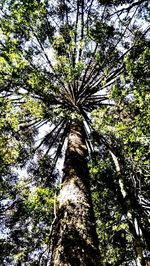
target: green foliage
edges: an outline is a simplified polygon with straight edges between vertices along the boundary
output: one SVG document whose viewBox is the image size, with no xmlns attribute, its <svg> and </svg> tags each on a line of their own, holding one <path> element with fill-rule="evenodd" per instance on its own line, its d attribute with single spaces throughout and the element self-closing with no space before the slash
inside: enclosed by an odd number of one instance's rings
<svg viewBox="0 0 150 266">
<path fill-rule="evenodd" d="M 1 132 L 0 141 L 0 155 L 1 167 L 1 171 L 7 165 L 14 164 L 16 161 L 19 155 L 19 144 L 15 139 L 13 136 L 13 133 L 17 131 L 19 127 L 18 116 L 16 112 L 14 111 L 14 107 L 11 101 L 5 101 L 1 100 L 1 111 L 0 128 Z"/>
<path fill-rule="evenodd" d="M 0 127 L 1 133 L 0 140 L 1 204 L 2 216 L 5 226 L 3 230 L 8 229 L 8 236 L 2 240 L 2 255 L 1 264 L 6 265 L 13 264 L 44 265 L 50 261 L 52 238 L 53 233 L 49 231 L 54 218 L 54 194 L 59 176 L 56 165 L 64 154 L 64 144 L 69 132 L 70 123 L 84 121 L 87 144 L 92 151 L 88 153 L 92 159 L 90 163 L 91 185 L 92 195 L 97 225 L 97 230 L 103 265 L 130 265 L 135 259 L 133 236 L 127 220 L 126 201 L 122 197 L 119 186 L 119 178 L 108 150 L 114 151 L 124 173 L 125 184 L 129 199 L 132 203 L 134 215 L 138 221 L 142 234 L 143 248 L 146 254 L 148 247 L 146 235 L 150 234 L 146 226 L 148 217 L 147 207 L 149 200 L 148 192 L 149 182 L 149 118 L 150 114 L 149 79 L 149 59 L 150 55 L 148 33 L 148 28 L 144 31 L 141 25 L 148 21 L 148 1 L 119 1 L 103 0 L 85 1 L 13 0 L 2 0 L 0 4 L 1 9 L 0 18 L 0 106 L 1 110 Z M 22 180 L 14 171 L 24 166 L 28 176 Z M 140 203 L 144 199 L 145 205 Z"/>
<path fill-rule="evenodd" d="M 50 235 L 52 234 L 50 225 L 52 224 L 54 217 L 54 206 L 57 205 L 56 198 L 54 195 L 55 191 L 51 188 L 46 187 L 34 186 L 29 179 L 24 178 L 13 185 L 13 189 L 15 193 L 12 197 L 8 196 L 7 203 L 5 207 L 6 211 L 6 223 L 7 229 L 9 233 L 9 237 L 5 241 L 5 245 L 2 241 L 1 248 L 3 252 L 4 261 L 9 263 L 10 257 L 13 264 L 22 263 L 36 263 L 37 260 L 43 261 L 44 257 L 44 254 L 47 254 L 47 260 L 48 258 L 48 252 L 51 248 L 51 240 Z M 10 193 L 10 187 L 9 190 Z"/>
<path fill-rule="evenodd" d="M 101 108 L 97 110 L 93 111 L 94 120 L 93 125 L 96 131 L 100 131 L 107 139 L 109 147 L 117 156 L 122 170 L 122 174 L 125 181 L 126 190 L 130 198 L 131 205 L 133 206 L 134 211 L 134 215 L 137 219 L 142 229 L 145 245 L 149 249 L 144 227 L 148 218 L 147 205 L 142 205 L 141 200 L 143 198 L 148 199 L 149 197 L 147 193 L 149 187 L 149 183 L 148 179 L 149 175 L 149 158 L 150 154 L 149 145 L 149 111 L 150 101 L 147 84 L 149 77 L 149 71 L 147 67 L 147 59 L 143 56 L 148 54 L 147 42 L 145 39 L 144 47 L 141 48 L 135 47 L 136 52 L 133 50 L 125 59 L 125 66 L 128 72 L 124 74 L 124 80 L 120 76 L 120 80 L 115 84 L 111 93 L 111 99 L 116 102 L 114 107 Z M 108 164 L 107 159 L 103 162 L 99 162 L 97 167 L 92 168 L 94 173 L 101 173 L 99 177 L 101 181 L 103 177 L 102 173 L 106 167 L 108 167 L 104 174 L 106 181 L 109 175 L 109 182 L 113 182 L 117 185 L 117 177 L 114 169 L 111 174 L 109 173 L 110 163 Z M 97 200 L 102 199 L 102 195 L 107 195 L 106 199 L 102 201 L 101 206 L 107 201 L 108 203 L 107 208 L 109 208 L 110 200 L 114 199 L 116 193 L 119 198 L 119 191 L 115 193 L 115 195 L 111 196 L 112 190 L 106 193 L 108 184 L 105 184 L 101 196 Z M 132 236 L 128 233 L 129 227 L 124 235 L 124 241 L 131 240 L 126 244 L 128 247 L 128 251 L 131 250 L 132 240 Z M 107 231 L 107 223 L 101 223 L 100 228 L 104 226 L 104 235 Z M 120 215 L 125 215 L 125 210 L 124 207 L 121 211 Z M 139 72 L 139 65 L 143 69 Z M 149 230 L 148 228 L 146 234 L 149 235 Z M 126 82 L 128 78 L 130 78 L 130 82 Z M 140 218 L 139 212 L 143 213 Z M 116 207 L 117 202 L 112 205 Z M 124 204 L 120 198 L 117 199 L 120 201 Z M 118 257 L 117 253 L 113 258 Z M 113 265 L 114 261 L 112 259 L 111 264 Z M 109 258 L 111 258 L 111 253 L 109 253 Z M 136 58 L 130 59 L 136 55 Z M 117 206 L 117 211 L 120 209 Z M 120 231 L 119 226 L 117 231 Z M 121 256 L 121 251 L 118 252 Z M 143 62 L 143 57 L 145 58 Z"/>
<path fill-rule="evenodd" d="M 129 233 L 129 229 L 127 221 L 125 216 L 122 210 L 122 204 L 123 204 L 117 183 L 116 174 L 112 166 L 112 163 L 105 150 L 101 152 L 101 156 L 94 154 L 95 161 L 90 165 L 90 171 L 92 178 L 91 182 L 92 188 L 92 196 L 97 223 L 97 231 L 99 239 L 99 244 L 101 252 L 102 258 L 102 265 L 127 265 L 128 261 L 132 260 L 132 254 L 131 250 L 133 249 L 132 241 L 132 237 Z M 126 254 L 126 257 L 123 255 Z"/>
</svg>

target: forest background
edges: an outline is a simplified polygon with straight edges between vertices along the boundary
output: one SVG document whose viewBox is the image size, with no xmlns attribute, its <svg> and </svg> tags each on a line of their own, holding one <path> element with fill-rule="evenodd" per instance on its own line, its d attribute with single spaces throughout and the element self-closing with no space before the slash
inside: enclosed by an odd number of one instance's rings
<svg viewBox="0 0 150 266">
<path fill-rule="evenodd" d="M 149 172 L 149 160 L 150 152 L 149 148 L 150 104 L 149 81 L 150 73 L 149 64 L 150 56 L 149 23 L 150 19 L 149 10 L 149 1 L 139 0 L 128 1 L 108 0 L 70 0 L 51 1 L 47 0 L 0 0 L 0 106 L 1 110 L 0 125 L 1 132 L 0 141 L 0 184 L 1 252 L 0 265 L 51 265 L 56 230 L 59 218 L 59 194 L 62 188 L 62 178 L 63 172 L 60 167 L 64 161 L 71 124 L 82 125 L 88 152 L 86 161 L 88 165 L 92 203 L 96 220 L 96 227 L 99 249 L 101 256 L 99 265 L 107 266 L 128 265 L 150 265 L 150 229 L 149 224 L 150 206 L 149 191 L 150 187 Z"/>
</svg>

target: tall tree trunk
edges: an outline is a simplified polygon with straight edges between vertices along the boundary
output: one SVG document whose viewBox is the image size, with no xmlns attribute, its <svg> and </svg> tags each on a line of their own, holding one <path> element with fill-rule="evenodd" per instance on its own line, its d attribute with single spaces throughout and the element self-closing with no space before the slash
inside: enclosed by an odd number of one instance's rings
<svg viewBox="0 0 150 266">
<path fill-rule="evenodd" d="M 87 154 L 87 149 L 85 141 L 84 131 L 82 124 L 72 123 L 68 139 L 68 145 L 65 158 L 64 169 L 64 175 L 61 189 L 59 198 L 59 202 L 58 223 L 56 227 L 56 235 L 54 241 L 54 243 L 51 266 L 100 266 L 100 256 L 98 246 L 98 242 L 96 233 L 94 216 L 93 211 L 90 190 L 89 177 L 86 158 Z"/>
<path fill-rule="evenodd" d="M 129 195 L 129 193 L 126 188 L 124 175 L 123 174 L 120 167 L 119 162 L 115 154 L 110 150 L 109 151 L 110 153 L 114 162 L 116 169 L 120 191 L 121 192 L 124 205 L 123 206 L 124 211 L 127 217 L 129 229 L 132 236 L 134 249 L 135 249 L 136 261 L 137 266 L 146 266 L 145 260 L 143 256 L 143 241 L 140 235 L 138 234 L 137 234 L 135 226 L 135 218 L 137 218 L 135 215 L 135 211 L 133 205 L 134 205 L 132 202 L 131 195 Z"/>
</svg>

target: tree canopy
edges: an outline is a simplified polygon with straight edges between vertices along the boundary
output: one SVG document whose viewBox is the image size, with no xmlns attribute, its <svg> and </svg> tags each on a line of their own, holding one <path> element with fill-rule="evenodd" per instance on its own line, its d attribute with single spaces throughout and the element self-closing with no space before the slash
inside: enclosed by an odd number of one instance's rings
<svg viewBox="0 0 150 266">
<path fill-rule="evenodd" d="M 150 111 L 149 80 L 150 72 L 149 67 L 150 51 L 149 28 L 149 2 L 142 0 L 127 1 L 109 0 L 70 0 L 53 1 L 47 0 L 1 0 L 0 23 L 0 103 L 1 113 L 0 124 L 1 134 L 0 138 L 1 206 L 1 218 L 3 224 L 1 228 L 1 245 L 2 251 L 1 264 L 6 265 L 50 265 L 55 225 L 57 218 L 57 198 L 61 185 L 61 173 L 60 169 L 64 156 L 69 128 L 72 121 L 83 121 L 89 154 L 88 159 L 90 174 L 91 190 L 96 220 L 100 251 L 102 258 L 102 265 L 135 265 L 137 249 L 142 251 L 145 265 L 149 263 L 149 210 L 150 206 L 149 191 L 149 121 Z"/>
</svg>

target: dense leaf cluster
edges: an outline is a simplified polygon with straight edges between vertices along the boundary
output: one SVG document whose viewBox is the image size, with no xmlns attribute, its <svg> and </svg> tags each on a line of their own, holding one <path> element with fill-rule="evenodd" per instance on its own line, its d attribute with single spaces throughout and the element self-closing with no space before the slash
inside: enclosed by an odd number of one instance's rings
<svg viewBox="0 0 150 266">
<path fill-rule="evenodd" d="M 57 168 L 64 157 L 66 142 L 71 122 L 83 121 L 87 144 L 89 151 L 89 166 L 91 174 L 91 188 L 97 225 L 97 230 L 103 265 L 134 265 L 139 247 L 143 254 L 143 265 L 148 261 L 150 232 L 148 225 L 150 203 L 149 198 L 149 118 L 150 114 L 149 81 L 149 59 L 150 55 L 148 1 L 141 0 L 127 1 L 73 0 L 69 1 L 29 0 L 2 0 L 0 4 L 0 104 L 1 111 L 0 126 L 1 131 L 0 142 L 1 217 L 3 224 L 1 228 L 1 245 L 2 251 L 1 264 L 7 265 L 46 265 L 50 263 L 53 234 L 55 227 L 57 204 L 55 193 L 59 188 L 60 173 Z M 19 172 L 22 167 L 25 172 Z"/>
</svg>

